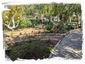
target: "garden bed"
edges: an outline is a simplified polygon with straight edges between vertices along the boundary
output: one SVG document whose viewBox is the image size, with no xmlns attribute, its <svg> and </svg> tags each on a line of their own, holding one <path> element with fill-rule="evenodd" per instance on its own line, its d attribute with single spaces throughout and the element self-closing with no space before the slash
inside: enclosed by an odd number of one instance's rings
<svg viewBox="0 0 85 64">
<path fill-rule="evenodd" d="M 57 41 L 45 40 L 29 40 L 31 41 L 27 41 L 17 42 L 13 45 L 9 47 L 12 49 L 8 50 L 5 51 L 8 56 L 11 60 L 16 60 L 17 58 L 26 59 L 41 59 L 48 58 L 50 53 L 51 49 L 56 45 Z"/>
</svg>

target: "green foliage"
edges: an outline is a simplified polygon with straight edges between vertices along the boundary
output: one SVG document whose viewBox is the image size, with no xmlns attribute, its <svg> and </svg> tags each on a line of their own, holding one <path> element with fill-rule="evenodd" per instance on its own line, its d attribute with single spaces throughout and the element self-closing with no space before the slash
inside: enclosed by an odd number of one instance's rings
<svg viewBox="0 0 85 64">
<path fill-rule="evenodd" d="M 35 47 L 36 45 L 36 43 L 30 43 L 32 44 L 24 43 L 26 44 L 21 44 L 17 46 L 12 48 L 10 52 L 9 57 L 12 58 L 10 59 L 14 61 L 15 60 L 18 58 L 22 58 L 27 54 L 25 53 L 30 52 L 31 53 Z"/>
<path fill-rule="evenodd" d="M 64 26 L 66 30 L 75 29 L 78 27 L 75 25 L 67 25 L 65 26 Z"/>
<path fill-rule="evenodd" d="M 59 24 L 57 27 L 58 28 L 60 33 L 63 33 L 67 31 L 66 29 L 69 27 L 65 26 L 62 22 L 60 23 Z"/>
<path fill-rule="evenodd" d="M 22 9 L 24 7 L 22 5 L 13 5 L 12 7 L 11 5 L 6 5 L 8 7 L 8 9 L 10 9 L 9 11 L 3 11 L 2 19 L 3 18 L 3 23 L 8 24 L 10 22 L 13 15 L 16 13 L 16 15 L 14 16 L 14 19 L 16 23 L 18 22 L 21 21 L 21 18 L 22 18 L 22 12 L 23 12 Z M 16 12 L 17 12 L 17 13 Z"/>
<path fill-rule="evenodd" d="M 3 19 L 3 23 L 8 24 L 11 19 L 9 13 L 11 12 L 7 11 L 3 11 L 3 16 L 2 14 Z"/>
<path fill-rule="evenodd" d="M 49 23 L 45 25 L 45 28 L 50 31 L 53 27 L 52 23 Z"/>
<path fill-rule="evenodd" d="M 42 22 L 38 19 L 34 20 L 32 23 L 35 25 L 40 24 Z"/>
<path fill-rule="evenodd" d="M 16 60 L 20 55 L 20 51 L 19 53 L 18 50 L 15 48 L 11 50 L 9 55 L 11 56 L 9 56 L 12 61 Z"/>
<path fill-rule="evenodd" d="M 51 53 L 49 52 L 53 49 L 50 47 L 46 47 L 46 46 L 42 48 L 42 51 L 45 53 Z"/>
<path fill-rule="evenodd" d="M 77 26 L 72 24 L 71 26 L 71 24 L 69 25 L 65 24 L 67 25 L 63 25 L 61 22 L 57 27 L 61 33 L 66 32 L 68 30 L 72 29 L 76 29 L 77 27 Z"/>
<path fill-rule="evenodd" d="M 36 46 L 36 43 L 32 43 L 28 45 L 26 45 L 26 49 L 29 50 L 30 53 Z"/>
<path fill-rule="evenodd" d="M 71 29 L 76 29 L 78 27 L 75 25 L 71 25 Z"/>
<path fill-rule="evenodd" d="M 62 22 L 61 24 L 60 22 L 57 27 L 59 30 L 62 30 L 63 26 Z"/>
<path fill-rule="evenodd" d="M 68 30 L 72 29 L 71 28 L 71 26 L 69 25 L 65 25 L 65 29 Z"/>
<path fill-rule="evenodd" d="M 38 56 L 38 59 L 40 56 L 44 56 L 50 54 L 50 52 L 52 48 L 48 46 L 40 46 L 40 45 L 43 45 L 43 43 L 40 42 L 36 42 L 34 41 L 30 43 L 30 41 L 29 42 L 24 42 L 24 43 L 23 42 L 17 42 L 16 44 L 13 45 L 13 46 L 11 46 L 11 49 L 8 54 L 8 52 L 5 53 L 7 54 L 12 61 L 16 60 L 17 58 L 22 58 L 22 59 L 29 58 L 31 53 L 32 56 L 37 57 Z M 39 57 L 38 55 L 40 55 Z M 39 53 L 39 54 L 38 53 Z M 41 53 L 41 54 L 40 54 Z M 38 55 L 37 54 L 38 54 Z"/>
<path fill-rule="evenodd" d="M 64 11 L 65 17 L 66 17 L 65 20 L 67 20 L 69 16 L 72 16 L 73 12 L 76 12 L 77 15 L 77 13 L 81 14 L 81 5 L 79 4 L 64 4 L 60 3 L 62 4 L 52 3 L 50 4 L 42 4 L 36 5 L 34 4 L 26 6 L 28 5 L 23 6 L 25 7 L 24 11 L 26 14 L 26 16 L 31 15 L 35 15 L 35 13 L 40 14 L 38 15 L 45 14 L 47 16 L 54 16 L 60 14 Z M 34 11 L 38 10 L 38 12 L 36 12 Z"/>
<path fill-rule="evenodd" d="M 44 16 L 48 16 L 46 17 L 50 18 L 50 16 L 54 16 L 59 15 L 61 21 L 62 15 L 63 13 L 65 15 L 64 20 L 65 22 L 69 20 L 69 16 L 73 16 L 72 15 L 74 11 L 77 16 L 77 14 L 81 15 L 81 5 L 79 4 L 64 4 L 60 3 L 62 4 L 52 3 L 50 4 L 40 4 L 34 5 L 36 4 L 26 5 L 16 5 L 10 6 L 12 5 L 7 5 L 8 9 L 10 9 L 10 11 L 4 11 L 2 15 L 3 17 L 3 24 L 6 23 L 4 24 L 9 24 L 9 22 L 10 22 L 13 15 L 15 14 L 14 18 L 16 25 L 18 21 L 19 23 L 20 21 L 20 28 L 23 28 L 28 27 L 42 23 L 42 22 L 44 19 L 43 17 L 41 20 L 40 16 L 41 17 L 43 13 Z M 51 30 L 51 27 L 53 26 L 49 25 L 46 25 L 47 30 Z M 37 19 L 33 19 L 36 15 L 38 18 Z M 24 18 L 28 18 L 30 19 L 26 19 L 22 20 L 23 16 Z M 61 28 L 63 26 L 60 26 L 60 30 Z M 31 15 L 33 18 L 30 18 Z M 77 22 L 78 22 L 78 20 L 74 21 Z"/>
<path fill-rule="evenodd" d="M 32 22 L 28 19 L 27 18 L 23 19 L 20 23 L 19 29 L 20 28 L 24 28 L 31 27 L 32 26 Z"/>
</svg>

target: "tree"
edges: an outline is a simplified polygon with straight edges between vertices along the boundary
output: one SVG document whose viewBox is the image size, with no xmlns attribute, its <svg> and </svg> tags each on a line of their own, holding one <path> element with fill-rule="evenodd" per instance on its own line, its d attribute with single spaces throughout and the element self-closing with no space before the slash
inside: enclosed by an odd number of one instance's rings
<svg viewBox="0 0 85 64">
<path fill-rule="evenodd" d="M 13 6 L 6 6 L 11 10 L 9 11 L 4 11 L 3 14 L 3 23 L 7 28 L 11 30 L 16 28 L 17 27 L 18 27 L 20 21 L 21 21 L 22 16 L 22 12 L 21 9 L 22 11 L 22 6 L 20 5 L 17 5 Z"/>
</svg>

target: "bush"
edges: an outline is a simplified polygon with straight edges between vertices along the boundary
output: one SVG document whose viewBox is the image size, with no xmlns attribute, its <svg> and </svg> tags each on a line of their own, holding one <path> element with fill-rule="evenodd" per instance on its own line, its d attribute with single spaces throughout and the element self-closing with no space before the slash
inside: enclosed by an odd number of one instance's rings
<svg viewBox="0 0 85 64">
<path fill-rule="evenodd" d="M 20 26 L 18 27 L 23 28 L 31 27 L 32 26 L 32 22 L 28 19 L 24 18 L 26 19 L 24 19 L 20 22 Z"/>
<path fill-rule="evenodd" d="M 71 25 L 71 29 L 76 29 L 78 27 L 75 25 Z"/>
<path fill-rule="evenodd" d="M 67 25 L 67 30 L 70 30 L 71 29 L 71 25 Z"/>
<path fill-rule="evenodd" d="M 72 29 L 76 29 L 78 27 L 75 25 L 67 25 L 64 27 L 68 30 Z"/>
<path fill-rule="evenodd" d="M 32 24 L 35 25 L 42 23 L 39 18 L 33 19 L 34 18 L 29 18 L 30 21 L 32 21 Z"/>
<path fill-rule="evenodd" d="M 50 47 L 46 47 L 46 46 L 42 48 L 42 51 L 45 53 L 50 53 L 50 52 L 52 48 Z"/>
<path fill-rule="evenodd" d="M 58 24 L 57 28 L 60 30 L 62 30 L 63 26 L 61 23 L 59 24 Z"/>
<path fill-rule="evenodd" d="M 62 24 L 64 23 L 60 23 L 57 27 L 58 28 L 60 33 L 64 33 L 68 30 L 66 30 L 68 27 L 64 25 Z"/>
<path fill-rule="evenodd" d="M 9 56 L 12 61 L 17 60 L 15 59 L 19 58 L 20 54 L 21 53 L 17 51 L 20 51 L 15 48 L 11 49 L 13 50 L 10 50 Z"/>
<path fill-rule="evenodd" d="M 35 47 L 36 45 L 36 43 L 32 43 L 30 44 L 26 43 L 24 44 L 23 44 L 16 46 L 11 49 L 9 54 L 8 54 L 12 61 L 13 59 L 13 61 L 16 60 L 18 58 L 24 58 L 25 57 L 27 52 L 30 52 L 31 53 Z"/>
<path fill-rule="evenodd" d="M 42 22 L 38 19 L 34 20 L 33 19 L 32 24 L 35 25 L 40 24 Z"/>
<path fill-rule="evenodd" d="M 16 60 L 17 58 L 26 59 L 36 59 L 41 58 L 39 59 L 46 58 L 49 56 L 49 55 L 52 48 L 46 45 L 45 46 L 45 42 L 44 45 L 42 42 L 44 41 L 41 42 L 40 40 L 39 42 L 33 41 L 34 42 L 29 41 L 29 43 L 27 40 L 26 42 L 22 43 L 24 42 L 18 42 L 16 43 L 12 46 L 10 51 L 6 51 L 6 53 L 12 61 Z"/>
<path fill-rule="evenodd" d="M 66 29 L 76 29 L 78 27 L 75 25 L 68 25 L 68 28 Z"/>
<path fill-rule="evenodd" d="M 45 25 L 45 28 L 50 31 L 53 27 L 52 23 L 49 23 Z"/>
</svg>

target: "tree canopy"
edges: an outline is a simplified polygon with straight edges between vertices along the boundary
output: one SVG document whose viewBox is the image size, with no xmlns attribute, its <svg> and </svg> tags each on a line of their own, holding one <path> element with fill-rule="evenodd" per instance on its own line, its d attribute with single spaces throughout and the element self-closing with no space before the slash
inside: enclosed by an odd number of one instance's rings
<svg viewBox="0 0 85 64">
<path fill-rule="evenodd" d="M 54 3 L 50 3 L 52 4 L 37 4 L 23 5 L 7 5 L 8 9 L 11 9 L 8 11 L 4 11 L 3 14 L 3 24 L 6 23 L 4 24 L 9 24 L 10 22 L 11 20 L 12 22 L 12 18 L 14 14 L 14 19 L 15 25 L 18 21 L 19 22 L 24 18 L 29 18 L 29 16 L 34 16 L 32 17 L 37 16 L 38 17 L 42 15 L 43 14 L 45 15 L 43 16 L 50 18 L 52 16 L 57 16 L 58 15 L 61 21 L 61 17 L 64 13 L 64 20 L 67 21 L 69 20 L 69 16 L 72 16 L 74 11 L 76 15 L 80 15 L 81 17 L 81 5 L 79 4 L 67 4 L 59 3 L 61 4 Z"/>
</svg>

